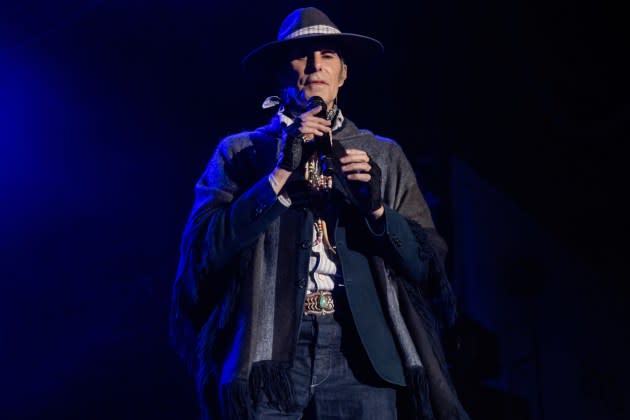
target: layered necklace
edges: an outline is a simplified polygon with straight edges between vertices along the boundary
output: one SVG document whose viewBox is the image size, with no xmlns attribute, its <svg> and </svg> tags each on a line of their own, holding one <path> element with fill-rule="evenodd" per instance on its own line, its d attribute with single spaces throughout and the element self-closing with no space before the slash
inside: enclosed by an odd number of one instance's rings
<svg viewBox="0 0 630 420">
<path fill-rule="evenodd" d="M 333 184 L 333 179 L 332 175 L 327 175 L 324 170 L 323 161 L 327 158 L 324 156 L 320 156 L 319 150 L 315 150 L 305 164 L 304 177 L 307 183 L 315 216 L 314 227 L 316 233 L 314 247 L 323 243 L 325 251 L 331 254 L 336 254 L 335 248 L 331 243 L 328 232 L 326 219 L 324 215 L 329 212 L 330 201 Z M 326 141 L 332 142 L 332 137 L 327 137 Z"/>
</svg>

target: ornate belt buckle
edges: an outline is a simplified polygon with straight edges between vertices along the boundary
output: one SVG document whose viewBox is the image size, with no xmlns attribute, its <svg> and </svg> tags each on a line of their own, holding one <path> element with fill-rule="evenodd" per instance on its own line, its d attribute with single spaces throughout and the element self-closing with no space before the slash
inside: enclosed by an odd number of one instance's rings
<svg viewBox="0 0 630 420">
<path fill-rule="evenodd" d="M 324 315 L 334 313 L 334 302 L 331 291 L 326 291 L 324 292 L 315 292 L 310 295 L 306 297 L 305 303 L 304 314 L 307 315 L 313 314 L 320 315 Z"/>
</svg>

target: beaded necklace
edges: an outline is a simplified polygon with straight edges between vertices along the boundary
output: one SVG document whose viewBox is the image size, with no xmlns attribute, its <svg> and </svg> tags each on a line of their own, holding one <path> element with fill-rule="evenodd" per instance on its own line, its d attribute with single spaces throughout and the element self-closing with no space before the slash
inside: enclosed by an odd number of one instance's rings
<svg viewBox="0 0 630 420">
<path fill-rule="evenodd" d="M 314 227 L 316 232 L 316 237 L 314 247 L 318 245 L 323 242 L 325 250 L 333 254 L 336 254 L 336 250 L 334 246 L 331 245 L 328 234 L 327 225 L 326 221 L 322 218 L 318 217 L 314 223 Z"/>
</svg>

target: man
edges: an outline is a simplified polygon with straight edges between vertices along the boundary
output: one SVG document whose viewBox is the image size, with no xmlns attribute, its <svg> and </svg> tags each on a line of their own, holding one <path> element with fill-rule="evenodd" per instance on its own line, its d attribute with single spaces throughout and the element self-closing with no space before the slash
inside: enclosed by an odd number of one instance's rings
<svg viewBox="0 0 630 420">
<path fill-rule="evenodd" d="M 204 417 L 234 419 L 303 418 L 393 419 L 398 418 L 467 419 L 450 382 L 431 302 L 443 301 L 450 310 L 447 320 L 453 322 L 453 301 L 442 263 L 446 247 L 435 228 L 411 167 L 397 143 L 357 128 L 336 106 L 339 92 L 349 74 L 348 62 L 380 55 L 383 46 L 373 38 L 341 32 L 323 12 L 314 8 L 301 8 L 288 15 L 281 25 L 277 39 L 247 54 L 243 63 L 251 73 L 273 72 L 281 86 L 281 96 L 267 98 L 265 106 L 278 106 L 278 111 L 269 125 L 225 138 L 218 146 L 196 188 L 196 200 L 183 237 L 181 259 L 173 294 L 172 325 L 173 341 L 195 375 Z"/>
</svg>

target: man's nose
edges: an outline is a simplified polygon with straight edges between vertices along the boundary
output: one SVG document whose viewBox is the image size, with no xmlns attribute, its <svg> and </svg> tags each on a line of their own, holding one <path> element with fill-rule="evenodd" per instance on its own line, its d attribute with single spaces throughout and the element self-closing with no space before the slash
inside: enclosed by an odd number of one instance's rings
<svg viewBox="0 0 630 420">
<path fill-rule="evenodd" d="M 320 54 L 316 53 L 312 53 L 314 54 L 311 54 L 307 57 L 307 61 L 306 72 L 309 73 L 317 72 L 321 67 L 321 58 Z"/>
</svg>

